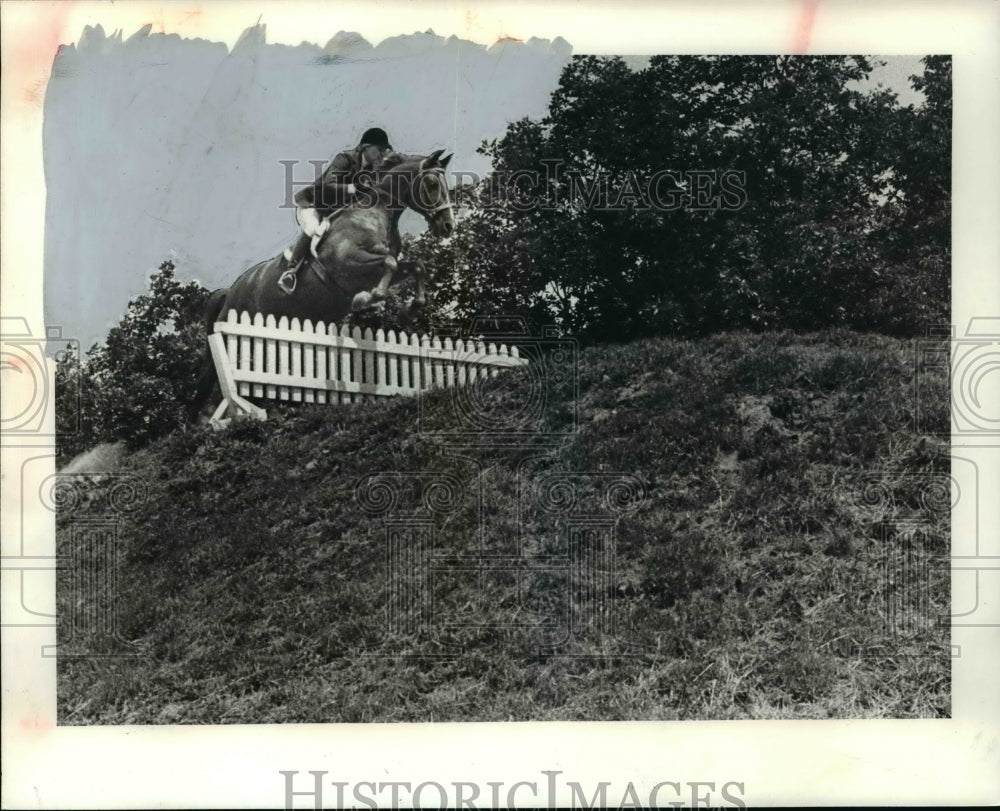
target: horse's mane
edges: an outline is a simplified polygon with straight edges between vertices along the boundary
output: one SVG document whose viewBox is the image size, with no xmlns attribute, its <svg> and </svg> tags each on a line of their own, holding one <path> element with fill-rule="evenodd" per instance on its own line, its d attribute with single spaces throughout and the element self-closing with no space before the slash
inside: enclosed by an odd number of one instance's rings
<svg viewBox="0 0 1000 811">
<path fill-rule="evenodd" d="M 385 156 L 379 170 L 389 170 L 406 163 L 416 163 L 421 161 L 427 156 L 412 155 L 404 153 L 392 152 Z"/>
</svg>

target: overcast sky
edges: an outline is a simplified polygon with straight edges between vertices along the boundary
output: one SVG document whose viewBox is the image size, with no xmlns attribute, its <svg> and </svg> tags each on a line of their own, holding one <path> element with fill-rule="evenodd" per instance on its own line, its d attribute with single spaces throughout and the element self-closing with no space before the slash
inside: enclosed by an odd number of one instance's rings
<svg viewBox="0 0 1000 811">
<path fill-rule="evenodd" d="M 923 68 L 921 63 L 922 55 L 884 55 L 871 57 L 873 61 L 885 61 L 885 65 L 875 67 L 868 82 L 858 83 L 858 87 L 863 89 L 881 84 L 897 94 L 900 105 L 921 104 L 923 95 L 913 90 L 909 81 L 909 76 L 922 74 Z M 640 69 L 646 65 L 650 57 L 646 55 L 623 56 L 623 59 L 634 69 Z"/>
<path fill-rule="evenodd" d="M 881 84 L 897 93 L 899 102 L 903 106 L 912 104 L 917 105 L 923 102 L 923 94 L 913 90 L 909 82 L 909 76 L 922 74 L 923 66 L 920 61 L 923 56 L 895 55 L 875 57 L 886 62 L 885 67 L 876 67 L 872 75 L 872 83 Z"/>
</svg>

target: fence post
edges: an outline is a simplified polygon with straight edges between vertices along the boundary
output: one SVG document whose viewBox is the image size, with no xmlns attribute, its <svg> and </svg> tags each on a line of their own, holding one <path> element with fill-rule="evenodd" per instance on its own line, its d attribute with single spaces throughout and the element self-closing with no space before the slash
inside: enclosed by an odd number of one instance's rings
<svg viewBox="0 0 1000 811">
<path fill-rule="evenodd" d="M 457 386 L 462 387 L 466 385 L 467 381 L 467 364 L 465 360 L 466 351 L 466 344 L 464 340 L 458 339 L 455 343 L 455 354 L 457 369 Z"/>
<path fill-rule="evenodd" d="M 444 364 L 439 354 L 442 349 L 442 344 L 440 338 L 435 335 L 431 340 L 431 350 L 433 354 L 431 366 L 432 372 L 432 387 L 439 388 L 443 387 L 444 375 Z"/>
<path fill-rule="evenodd" d="M 288 372 L 294 380 L 300 380 L 302 376 L 302 352 L 303 344 L 299 341 L 289 340 L 289 365 Z M 293 401 L 302 402 L 302 389 L 297 386 L 291 386 L 289 390 L 289 398 Z M 289 324 L 289 330 L 291 334 L 301 334 L 302 330 L 302 326 L 297 318 L 292 318 Z"/>
<path fill-rule="evenodd" d="M 278 374 L 282 376 L 288 376 L 290 369 L 289 340 L 285 339 L 278 339 Z M 278 390 L 278 395 L 280 400 L 285 401 L 289 401 L 289 387 L 286 385 L 279 385 Z M 278 322 L 278 329 L 283 333 L 287 334 L 289 324 L 286 316 L 282 316 Z"/>
<path fill-rule="evenodd" d="M 225 337 L 228 359 L 231 365 L 231 369 L 236 369 L 238 360 L 238 336 L 227 332 Z M 234 310 L 230 310 L 227 315 L 226 323 L 229 325 L 234 325 L 238 324 L 239 318 L 239 314 Z M 234 383 L 233 392 L 239 394 Z"/>
<path fill-rule="evenodd" d="M 352 350 L 351 378 L 352 382 L 362 383 L 364 374 L 362 365 L 363 361 L 363 351 L 359 348 Z M 352 331 L 351 336 L 353 340 L 358 341 L 363 340 L 362 332 L 360 326 L 355 326 Z M 364 398 L 362 394 L 358 393 L 353 395 L 353 402 L 363 402 Z"/>
<path fill-rule="evenodd" d="M 227 338 L 236 338 L 232 335 L 224 335 L 218 332 L 213 332 L 208 338 L 210 350 L 212 355 L 223 396 L 223 400 L 217 408 L 210 420 L 211 424 L 217 427 L 224 425 L 223 415 L 228 411 L 236 409 L 241 410 L 258 419 L 266 420 L 266 411 L 252 404 L 239 395 L 234 378 L 235 364 L 227 350 Z"/>
<path fill-rule="evenodd" d="M 365 383 L 370 384 L 375 384 L 375 354 L 374 350 L 370 348 L 366 348 L 363 353 L 364 361 L 364 369 Z M 371 328 L 369 327 L 364 329 L 364 340 L 368 342 L 373 341 L 373 334 Z M 363 401 L 370 401 L 373 396 L 364 396 Z"/>
<path fill-rule="evenodd" d="M 393 390 L 398 389 L 398 364 L 399 358 L 395 351 L 397 343 L 395 332 L 390 329 L 385 336 L 386 348 L 384 355 L 387 366 L 387 377 L 385 381 L 386 385 Z"/>
<path fill-rule="evenodd" d="M 429 336 L 425 335 L 420 337 L 421 355 L 421 370 L 420 387 L 422 390 L 431 388 L 433 384 L 431 360 L 429 356 L 430 342 Z"/>
<path fill-rule="evenodd" d="M 340 354 L 341 363 L 339 381 L 346 382 L 353 379 L 352 364 L 352 352 L 346 348 L 346 345 L 342 344 L 342 348 Z M 342 342 L 350 338 L 351 332 L 349 327 L 345 323 L 340 330 L 340 335 Z M 341 392 L 340 397 L 340 402 L 350 403 L 354 401 L 353 394 L 349 392 Z"/>
<path fill-rule="evenodd" d="M 484 357 L 486 354 L 486 344 L 481 340 L 476 341 L 477 365 L 477 381 L 481 380 L 488 376 L 488 368 Z"/>
<path fill-rule="evenodd" d="M 374 338 L 376 343 L 380 345 L 378 351 L 375 352 L 375 374 L 373 382 L 381 388 L 385 386 L 386 382 L 386 361 L 385 352 L 382 345 L 385 343 L 385 334 L 383 328 L 376 329 Z"/>
<path fill-rule="evenodd" d="M 263 372 L 265 368 L 264 359 L 264 339 L 258 336 L 253 338 L 253 369 L 257 372 Z M 253 320 L 253 326 L 259 328 L 264 326 L 264 316 L 260 313 L 255 313 Z M 260 384 L 254 384 L 253 389 L 253 396 L 260 397 L 264 396 L 264 387 Z"/>
<path fill-rule="evenodd" d="M 237 365 L 237 369 L 241 371 L 250 371 L 252 367 L 251 342 L 250 336 L 242 335 L 239 338 L 239 348 Z M 245 382 L 239 382 L 238 387 L 238 393 L 242 396 L 250 396 L 250 384 Z M 239 317 L 239 324 L 245 326 L 251 326 L 251 317 L 249 312 L 243 311 Z"/>
<path fill-rule="evenodd" d="M 277 358 L 277 344 L 274 338 L 265 338 L 266 371 L 270 374 L 276 374 L 278 371 Z M 266 386 L 266 396 L 269 400 L 277 398 L 277 387 L 271 383 Z M 277 330 L 277 323 L 274 315 L 270 314 L 266 317 L 265 325 L 268 329 Z"/>
<path fill-rule="evenodd" d="M 315 355 L 317 387 L 315 391 L 315 401 L 322 404 L 326 404 L 328 400 L 327 391 L 325 384 L 328 378 L 327 366 L 329 355 L 328 347 L 321 345 L 316 347 Z M 314 333 L 318 336 L 326 336 L 328 332 L 325 322 L 317 322 L 314 326 Z"/>
<path fill-rule="evenodd" d="M 399 383 L 401 389 L 408 390 L 412 388 L 410 380 L 411 378 L 411 367 L 410 356 L 407 354 L 400 354 L 399 359 L 400 374 Z M 398 343 L 403 347 L 409 347 L 409 337 L 405 332 L 401 331 L 398 337 Z"/>
<path fill-rule="evenodd" d="M 421 375 L 420 339 L 417 333 L 413 333 L 410 337 L 410 347 L 417 351 L 408 358 L 410 365 L 410 380 L 411 386 L 414 391 L 421 391 L 423 387 Z"/>
<path fill-rule="evenodd" d="M 444 341 L 444 349 L 450 356 L 445 366 L 445 371 L 446 375 L 444 385 L 448 388 L 453 388 L 455 384 L 456 365 L 455 360 L 456 356 L 454 343 L 451 337 L 446 337 Z"/>
<path fill-rule="evenodd" d="M 312 340 L 315 334 L 312 322 L 307 318 L 303 323 L 302 328 L 305 338 L 302 347 L 302 376 L 305 382 L 301 395 L 304 402 L 309 403 L 315 403 L 315 346 Z"/>
<path fill-rule="evenodd" d="M 489 356 L 496 357 L 498 353 L 496 345 L 494 343 L 490 343 L 487 348 L 487 353 Z M 486 367 L 487 375 L 491 377 L 496 375 L 499 371 L 496 366 L 491 364 Z"/>
</svg>

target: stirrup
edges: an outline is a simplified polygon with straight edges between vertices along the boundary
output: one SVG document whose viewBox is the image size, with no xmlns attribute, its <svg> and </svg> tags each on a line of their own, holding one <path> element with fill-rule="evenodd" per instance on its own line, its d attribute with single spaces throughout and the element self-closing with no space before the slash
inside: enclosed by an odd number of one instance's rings
<svg viewBox="0 0 1000 811">
<path fill-rule="evenodd" d="M 295 266 L 287 269 L 283 272 L 277 283 L 279 288 L 286 294 L 290 295 L 295 291 L 297 284 L 297 273 L 299 262 Z"/>
</svg>

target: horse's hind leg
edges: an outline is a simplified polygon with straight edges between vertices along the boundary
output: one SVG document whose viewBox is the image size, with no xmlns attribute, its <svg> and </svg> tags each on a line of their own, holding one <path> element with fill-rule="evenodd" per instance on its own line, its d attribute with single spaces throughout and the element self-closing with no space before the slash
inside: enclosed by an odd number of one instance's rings
<svg viewBox="0 0 1000 811">
<path fill-rule="evenodd" d="M 413 275 L 415 283 L 415 289 L 413 298 L 406 302 L 403 308 L 402 315 L 408 322 L 413 320 L 426 303 L 426 282 L 423 263 L 421 259 L 411 259 L 398 262 L 400 274 Z"/>
<path fill-rule="evenodd" d="M 216 381 L 216 369 L 210 351 L 206 348 L 202 361 L 202 366 L 195 387 L 195 394 L 188 406 L 187 412 L 189 421 L 193 422 L 197 419 L 201 410 L 215 387 Z"/>
<path fill-rule="evenodd" d="M 216 383 L 216 372 L 214 362 L 207 344 L 207 336 L 213 332 L 214 325 L 225 305 L 227 289 L 222 289 L 212 292 L 206 304 L 204 322 L 206 329 L 206 343 L 200 372 L 196 383 L 194 396 L 188 406 L 188 417 L 190 421 L 194 421 L 213 390 Z"/>
<path fill-rule="evenodd" d="M 207 301 L 205 308 L 205 314 L 204 323 L 206 330 L 206 335 L 211 335 L 214 329 L 214 325 L 225 305 L 228 289 L 224 288 L 212 292 Z"/>
</svg>

